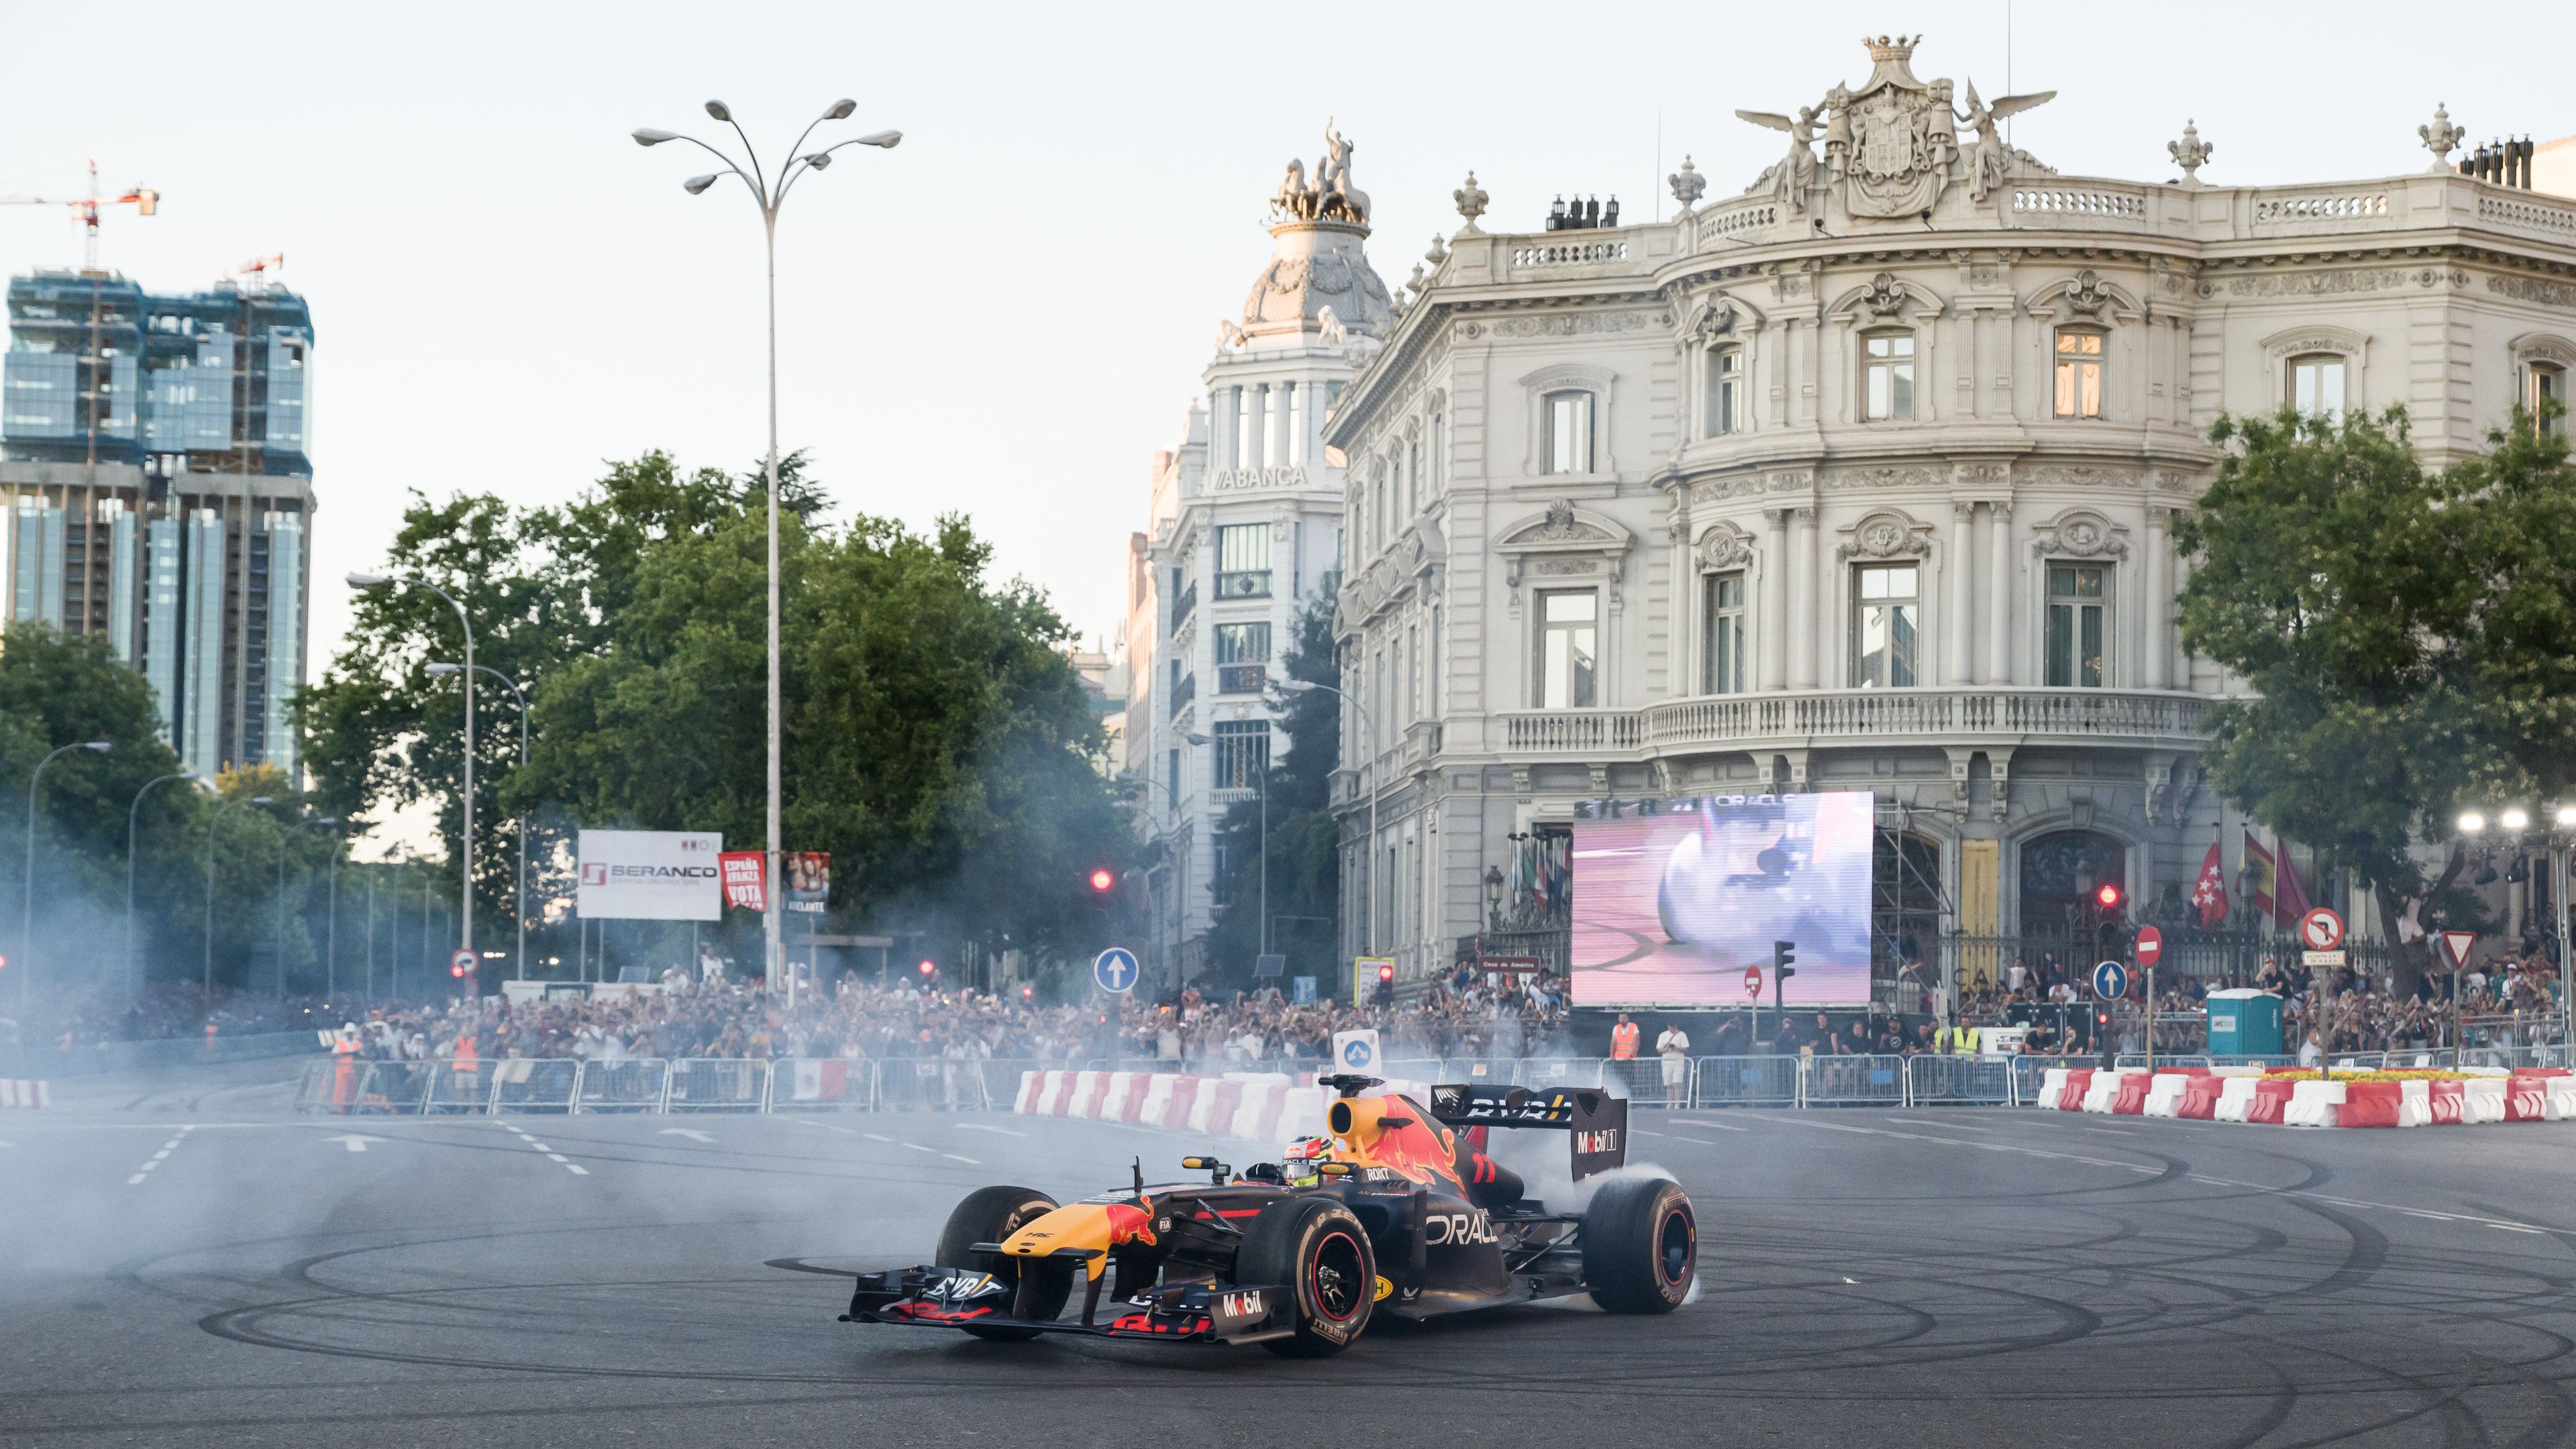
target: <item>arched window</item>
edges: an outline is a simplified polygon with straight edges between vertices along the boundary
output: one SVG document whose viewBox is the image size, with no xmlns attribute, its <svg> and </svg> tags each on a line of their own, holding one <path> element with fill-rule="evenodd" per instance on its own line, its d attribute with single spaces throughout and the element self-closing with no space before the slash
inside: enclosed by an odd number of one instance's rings
<svg viewBox="0 0 2576 1449">
<path fill-rule="evenodd" d="M 2095 329 L 2071 328 L 2058 330 L 2055 338 L 2054 415 L 2059 418 L 2101 419 L 2104 415 L 2105 334 Z"/>
<path fill-rule="evenodd" d="M 2347 360 L 2339 354 L 2313 353 L 2291 357 L 2288 361 L 2288 391 L 2293 406 L 2299 413 L 2323 418 L 2328 421 L 2339 421 L 2345 406 L 2347 370 Z"/>
<path fill-rule="evenodd" d="M 2093 892 L 2108 882 L 2126 888 L 2126 849 L 2118 840 L 2094 830 L 2065 830 L 2033 837 L 2020 848 L 2019 905 L 2021 935 L 2043 941 L 2063 941 L 2066 948 L 2056 963 L 2073 974 L 2096 961 L 2106 937 L 2106 926 L 2116 935 L 2117 920 L 2107 920 Z"/>
<path fill-rule="evenodd" d="M 1594 397 L 1585 391 L 1560 391 L 1544 395 L 1547 429 L 1544 471 L 1551 474 L 1587 474 L 1593 471 Z"/>
<path fill-rule="evenodd" d="M 1883 332 L 1864 337 L 1863 392 L 1865 419 L 1872 421 L 1912 419 L 1915 415 L 1915 339 L 1910 332 Z"/>
<path fill-rule="evenodd" d="M 1740 345 L 1717 348 L 1708 357 L 1705 436 L 1718 438 L 1739 431 L 1742 405 L 1744 353 Z"/>
</svg>

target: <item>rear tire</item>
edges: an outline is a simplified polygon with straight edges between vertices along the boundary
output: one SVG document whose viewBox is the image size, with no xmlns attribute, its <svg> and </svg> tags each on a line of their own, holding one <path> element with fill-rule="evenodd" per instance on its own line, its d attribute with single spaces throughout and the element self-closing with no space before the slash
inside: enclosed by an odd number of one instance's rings
<svg viewBox="0 0 2576 1449">
<path fill-rule="evenodd" d="M 1266 1206 L 1254 1220 L 1237 1255 L 1233 1281 L 1244 1286 L 1286 1285 L 1290 1295 L 1293 1325 L 1291 1336 L 1265 1341 L 1263 1346 L 1282 1356 L 1318 1358 L 1338 1353 L 1365 1330 L 1374 1310 L 1376 1272 L 1368 1235 L 1354 1214 L 1338 1200 L 1319 1196 L 1292 1198 Z"/>
<path fill-rule="evenodd" d="M 1678 1184 L 1666 1179 L 1619 1179 L 1600 1186 L 1584 1215 L 1582 1230 L 1583 1272 L 1593 1298 L 1608 1313 L 1665 1314 L 1681 1305 L 1694 1281 L 1696 1254 L 1696 1219 L 1688 1196 Z"/>
<path fill-rule="evenodd" d="M 933 1264 L 985 1272 L 1013 1286 L 1015 1296 L 1023 1265 L 1038 1275 L 1034 1318 L 1050 1320 L 1060 1315 L 1071 1293 L 1073 1270 L 1062 1265 L 970 1251 L 974 1243 L 1001 1243 L 1028 1223 L 1059 1206 L 1044 1192 L 1013 1186 L 991 1186 L 973 1192 L 953 1210 L 939 1238 Z M 964 1326 L 965 1333 L 992 1341 L 1024 1341 L 1038 1336 L 1035 1329 Z"/>
</svg>

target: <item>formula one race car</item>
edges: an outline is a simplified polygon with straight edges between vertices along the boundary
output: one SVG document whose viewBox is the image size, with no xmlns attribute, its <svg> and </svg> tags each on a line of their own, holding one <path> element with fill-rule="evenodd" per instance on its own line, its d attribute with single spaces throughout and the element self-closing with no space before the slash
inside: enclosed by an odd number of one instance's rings
<svg viewBox="0 0 2576 1449">
<path fill-rule="evenodd" d="M 1600 1184 L 1582 1213 L 1552 1213 L 1482 1150 L 1490 1127 L 1566 1130 L 1575 1182 L 1624 1165 L 1627 1103 L 1598 1090 L 1433 1086 L 1428 1108 L 1404 1095 L 1360 1096 L 1376 1079 L 1327 1075 L 1329 1136 L 1299 1139 L 1282 1160 L 1237 1171 L 1207 1155 L 1182 1158 L 1184 1169 L 1208 1173 L 1207 1182 L 1148 1186 L 1138 1165 L 1131 1188 L 1060 1206 L 1043 1192 L 999 1185 L 973 1192 L 950 1214 L 932 1265 L 860 1276 L 844 1322 L 949 1326 L 986 1339 L 1025 1340 L 1050 1331 L 1129 1339 L 1262 1344 L 1277 1353 L 1313 1357 L 1337 1353 L 1365 1330 L 1376 1310 L 1411 1319 L 1586 1293 L 1612 1313 L 1667 1313 L 1682 1303 L 1693 1281 L 1697 1230 L 1690 1198 L 1671 1180 L 1619 1177 Z M 1079 1320 L 1061 1317 L 1078 1280 L 1083 1291 Z"/>
</svg>

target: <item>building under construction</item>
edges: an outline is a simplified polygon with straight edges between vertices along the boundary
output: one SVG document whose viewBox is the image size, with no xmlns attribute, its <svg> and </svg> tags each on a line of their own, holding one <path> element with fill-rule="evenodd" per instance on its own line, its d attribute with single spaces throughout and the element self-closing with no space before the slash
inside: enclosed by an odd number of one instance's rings
<svg viewBox="0 0 2576 1449">
<path fill-rule="evenodd" d="M 0 375 L 0 507 L 7 521 L 5 617 L 48 624 L 74 635 L 100 634 L 152 683 L 169 740 L 193 772 L 265 762 L 296 770 L 291 699 L 304 680 L 313 485 L 307 447 L 312 319 L 302 297 L 252 277 L 186 296 L 153 295 L 119 274 L 95 269 L 34 272 L 8 284 L 9 346 Z"/>
</svg>

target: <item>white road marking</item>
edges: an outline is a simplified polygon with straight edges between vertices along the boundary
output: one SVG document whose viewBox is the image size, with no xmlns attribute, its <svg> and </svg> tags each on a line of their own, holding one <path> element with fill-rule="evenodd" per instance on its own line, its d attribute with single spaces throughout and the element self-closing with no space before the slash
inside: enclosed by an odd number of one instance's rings
<svg viewBox="0 0 2576 1449">
<path fill-rule="evenodd" d="M 971 1130 L 989 1132 L 1014 1137 L 1026 1137 L 1025 1133 L 989 1124 L 967 1122 L 957 1124 L 960 1130 Z"/>
<path fill-rule="evenodd" d="M 180 1146 L 187 1136 L 196 1129 L 194 1124 L 179 1126 L 175 1135 L 147 1160 L 127 1180 L 126 1185 L 131 1186 L 143 1184 L 152 1172 Z"/>
<path fill-rule="evenodd" d="M 345 1143 L 346 1151 L 352 1153 L 363 1153 L 368 1143 L 389 1140 L 384 1138 L 355 1133 L 349 1133 L 328 1137 L 323 1140 Z"/>
<path fill-rule="evenodd" d="M 927 1153 L 936 1153 L 937 1149 L 910 1142 L 899 1143 L 909 1150 L 921 1151 Z"/>
<path fill-rule="evenodd" d="M 2501 1230 L 2534 1234 L 2543 1233 L 2543 1229 L 2510 1223 L 2489 1221 L 2485 1225 Z"/>
<path fill-rule="evenodd" d="M 1963 1123 L 1936 1122 L 1923 1119 L 1897 1118 L 1890 1118 L 1884 1120 L 1907 1125 L 1937 1127 L 1947 1130 L 1964 1130 L 1984 1132 L 1994 1129 Z"/>
<path fill-rule="evenodd" d="M 940 1155 L 971 1165 L 981 1165 L 979 1160 L 952 1153 L 941 1153 Z"/>
<path fill-rule="evenodd" d="M 711 1144 L 716 1141 L 711 1134 L 694 1129 L 666 1128 L 659 1131 L 656 1135 L 678 1135 L 705 1144 Z"/>
<path fill-rule="evenodd" d="M 569 1161 L 564 1155 L 554 1152 L 548 1144 L 539 1141 L 514 1123 L 505 1121 L 498 1124 L 534 1150 L 544 1154 L 553 1161 L 566 1167 L 569 1172 L 575 1175 L 589 1175 L 586 1168 Z"/>
<path fill-rule="evenodd" d="M 1667 1134 L 1632 1128 L 1631 1135 L 1638 1137 L 1662 1137 Z"/>
<path fill-rule="evenodd" d="M 873 1141 L 882 1142 L 892 1142 L 893 1139 L 877 1134 L 870 1132 L 859 1134 Z"/>
<path fill-rule="evenodd" d="M 2110 1135 L 2138 1135 L 2133 1132 L 2122 1129 L 2113 1129 L 2094 1127 L 2083 1128 L 2087 1132 L 2098 1133 Z"/>
</svg>

